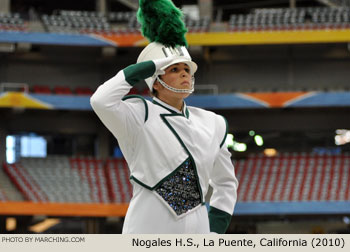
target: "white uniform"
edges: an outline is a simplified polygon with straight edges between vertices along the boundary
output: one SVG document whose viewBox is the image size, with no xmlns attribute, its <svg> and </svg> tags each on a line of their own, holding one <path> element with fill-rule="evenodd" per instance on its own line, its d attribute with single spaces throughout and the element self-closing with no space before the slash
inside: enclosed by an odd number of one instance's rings
<svg viewBox="0 0 350 252">
<path fill-rule="evenodd" d="M 100 86 L 91 98 L 91 104 L 94 110 L 101 120 L 117 139 L 130 170 L 130 176 L 133 187 L 133 194 L 125 220 L 123 229 L 123 233 L 194 233 L 225 232 L 232 215 L 237 196 L 237 188 L 238 184 L 228 150 L 224 143 L 226 136 L 226 124 L 224 118 L 206 110 L 184 105 L 183 113 L 156 98 L 151 101 L 146 100 L 139 96 L 131 96 L 123 98 L 132 87 L 127 80 L 138 77 L 137 70 L 135 76 L 124 70 Z M 207 209 L 204 202 L 204 198 L 207 193 L 209 184 L 214 188 L 210 203 L 209 219 Z M 173 193 L 185 196 L 174 197 Z"/>
</svg>

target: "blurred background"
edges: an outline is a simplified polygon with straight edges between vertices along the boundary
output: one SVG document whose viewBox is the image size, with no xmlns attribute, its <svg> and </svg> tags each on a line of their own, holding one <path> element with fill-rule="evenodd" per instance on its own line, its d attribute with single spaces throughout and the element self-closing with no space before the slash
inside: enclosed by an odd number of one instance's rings
<svg viewBox="0 0 350 252">
<path fill-rule="evenodd" d="M 226 143 L 232 153 L 232 159 L 239 182 L 238 200 L 228 233 L 350 233 L 350 0 L 244 0 L 228 1 L 206 0 L 180 1 L 174 0 L 175 5 L 182 9 L 188 30 L 187 37 L 190 52 L 199 69 L 196 75 L 196 92 L 186 100 L 187 105 L 204 108 L 225 116 L 229 127 Z M 91 109 L 89 99 L 98 86 L 135 61 L 147 41 L 141 36 L 135 14 L 138 7 L 138 0 L 77 0 L 73 1 L 25 0 L 0 0 L 0 233 L 120 233 L 132 192 L 127 165 L 115 139 L 104 126 Z M 139 83 L 129 93 L 149 97 L 145 83 Z"/>
</svg>

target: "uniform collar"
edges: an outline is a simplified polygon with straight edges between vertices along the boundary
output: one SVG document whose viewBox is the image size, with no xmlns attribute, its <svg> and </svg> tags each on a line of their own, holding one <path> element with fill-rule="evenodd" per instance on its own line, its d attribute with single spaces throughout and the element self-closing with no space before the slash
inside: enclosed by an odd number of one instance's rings
<svg viewBox="0 0 350 252">
<path fill-rule="evenodd" d="M 162 107 L 166 109 L 172 113 L 173 114 L 179 114 L 186 117 L 187 119 L 189 116 L 189 112 L 185 102 L 184 102 L 183 106 L 183 110 L 181 111 L 174 107 L 162 101 L 156 97 L 153 97 L 153 103 Z"/>
</svg>

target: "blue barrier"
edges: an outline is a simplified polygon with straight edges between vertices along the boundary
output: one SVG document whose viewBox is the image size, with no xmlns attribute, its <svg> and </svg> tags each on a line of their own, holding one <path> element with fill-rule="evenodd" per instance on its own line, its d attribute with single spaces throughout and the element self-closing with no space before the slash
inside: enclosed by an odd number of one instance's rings
<svg viewBox="0 0 350 252">
<path fill-rule="evenodd" d="M 27 32 L 14 32 L 16 31 L 10 32 L 0 31 L 0 42 L 9 43 L 20 43 L 43 44 L 56 45 L 79 46 L 115 46 L 115 43 L 110 42 L 97 38 L 92 35 L 76 34 L 61 34 L 49 33 Z"/>
</svg>

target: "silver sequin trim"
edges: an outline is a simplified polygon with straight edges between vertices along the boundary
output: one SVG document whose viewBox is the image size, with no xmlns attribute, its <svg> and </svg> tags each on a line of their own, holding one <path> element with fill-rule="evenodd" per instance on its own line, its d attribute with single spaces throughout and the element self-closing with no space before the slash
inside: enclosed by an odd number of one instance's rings
<svg viewBox="0 0 350 252">
<path fill-rule="evenodd" d="M 188 211 L 201 204 L 200 191 L 198 185 L 197 179 L 194 168 L 192 164 L 191 160 L 187 160 L 181 167 L 179 167 L 175 173 L 164 181 L 155 191 L 163 198 L 176 213 L 178 216 Z"/>
</svg>

